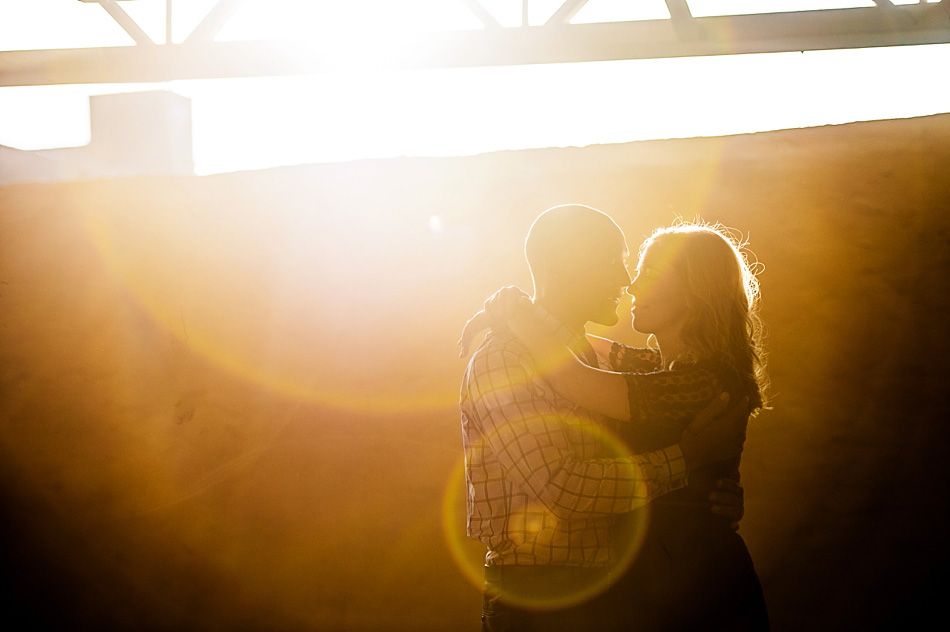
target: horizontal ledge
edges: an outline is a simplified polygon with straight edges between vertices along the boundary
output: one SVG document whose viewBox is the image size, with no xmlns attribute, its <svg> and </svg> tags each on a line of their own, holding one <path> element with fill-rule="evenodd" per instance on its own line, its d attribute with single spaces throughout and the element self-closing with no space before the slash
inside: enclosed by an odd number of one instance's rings
<svg viewBox="0 0 950 632">
<path fill-rule="evenodd" d="M 800 51 L 950 43 L 950 9 L 943 3 L 886 8 L 847 9 L 774 14 L 694 18 L 685 25 L 668 20 L 547 26 L 417 34 L 407 41 L 405 33 L 392 33 L 392 40 L 352 37 L 344 47 L 316 42 L 267 41 L 243 42 L 205 42 L 160 45 L 0 52 L 0 86 L 103 83 L 144 83 L 196 79 L 299 75 L 357 68 L 442 68 L 579 62 Z"/>
</svg>

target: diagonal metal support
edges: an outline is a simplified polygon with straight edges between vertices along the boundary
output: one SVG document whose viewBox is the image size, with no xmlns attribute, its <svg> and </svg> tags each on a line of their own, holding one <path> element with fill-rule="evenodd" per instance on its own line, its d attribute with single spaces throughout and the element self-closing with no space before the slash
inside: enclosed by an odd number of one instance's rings
<svg viewBox="0 0 950 632">
<path fill-rule="evenodd" d="M 682 40 L 691 40 L 696 38 L 698 34 L 698 30 L 686 0 L 665 0 L 673 24 L 678 36 Z"/>
<path fill-rule="evenodd" d="M 155 45 L 155 43 L 138 25 L 117 3 L 116 0 L 79 0 L 82 2 L 93 2 L 98 4 L 109 13 L 113 20 L 121 26 L 133 39 L 138 45 Z"/>
<path fill-rule="evenodd" d="M 498 29 L 502 28 L 500 23 L 484 8 L 478 0 L 460 0 L 483 24 L 487 28 Z"/>
<path fill-rule="evenodd" d="M 567 25 L 582 7 L 587 4 L 588 0 L 566 0 L 548 20 L 544 26 L 555 25 Z"/>
<path fill-rule="evenodd" d="M 667 7 L 672 19 L 675 21 L 682 20 L 689 20 L 693 17 L 686 0 L 665 0 Z"/>
<path fill-rule="evenodd" d="M 221 29 L 228 21 L 246 0 L 219 0 L 187 38 L 184 43 L 211 42 Z"/>
</svg>

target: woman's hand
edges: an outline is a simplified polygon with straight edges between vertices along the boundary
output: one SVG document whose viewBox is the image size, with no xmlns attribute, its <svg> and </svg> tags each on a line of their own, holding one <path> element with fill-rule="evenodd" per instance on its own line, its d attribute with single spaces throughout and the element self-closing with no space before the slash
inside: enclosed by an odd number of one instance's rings
<svg viewBox="0 0 950 632">
<path fill-rule="evenodd" d="M 464 326 L 460 339 L 456 342 L 459 346 L 459 357 L 464 359 L 468 354 L 474 337 L 479 333 L 490 326 L 488 313 L 484 309 L 479 311 L 468 320 Z"/>
<path fill-rule="evenodd" d="M 527 294 L 516 286 L 508 286 L 500 289 L 485 301 L 484 307 L 465 323 L 460 339 L 456 342 L 460 347 L 459 354 L 460 358 L 468 355 L 474 338 L 482 331 L 488 328 L 497 329 L 507 328 L 509 322 L 517 312 L 519 303 L 530 300 Z"/>
</svg>

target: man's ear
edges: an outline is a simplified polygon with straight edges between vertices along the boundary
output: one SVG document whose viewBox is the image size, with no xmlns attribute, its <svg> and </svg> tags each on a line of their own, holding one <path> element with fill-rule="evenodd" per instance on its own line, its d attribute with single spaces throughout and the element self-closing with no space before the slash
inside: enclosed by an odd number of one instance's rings
<svg viewBox="0 0 950 632">
<path fill-rule="evenodd" d="M 543 257 L 539 263 L 538 275 L 541 279 L 556 282 L 561 280 L 568 266 L 565 265 L 568 257 L 552 257 Z"/>
<path fill-rule="evenodd" d="M 530 270 L 535 286 L 543 285 L 550 276 L 550 264 L 548 258 L 539 256 L 530 262 Z"/>
</svg>

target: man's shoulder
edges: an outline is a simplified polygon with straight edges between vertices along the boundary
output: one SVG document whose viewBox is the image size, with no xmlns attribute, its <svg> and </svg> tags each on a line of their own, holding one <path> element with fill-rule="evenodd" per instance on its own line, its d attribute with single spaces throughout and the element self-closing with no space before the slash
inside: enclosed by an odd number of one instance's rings
<svg viewBox="0 0 950 632">
<path fill-rule="evenodd" d="M 496 332 L 490 332 L 474 352 L 469 362 L 465 380 L 476 380 L 490 373 L 501 371 L 523 371 L 529 373 L 534 373 L 531 357 L 524 345 L 507 330 Z"/>
<path fill-rule="evenodd" d="M 490 331 L 482 343 L 477 347 L 472 356 L 472 361 L 486 362 L 492 360 L 504 359 L 521 361 L 530 357 L 524 344 L 507 330 L 501 330 L 497 332 Z"/>
<path fill-rule="evenodd" d="M 470 414 L 474 414 L 470 408 L 476 402 L 489 400 L 496 403 L 508 397 L 539 397 L 538 382 L 538 375 L 530 355 L 522 343 L 508 332 L 490 333 L 473 354 L 469 362 L 463 378 L 460 393 L 460 403 L 464 412 L 468 410 Z M 526 394 L 524 389 L 529 389 L 530 395 Z"/>
</svg>

